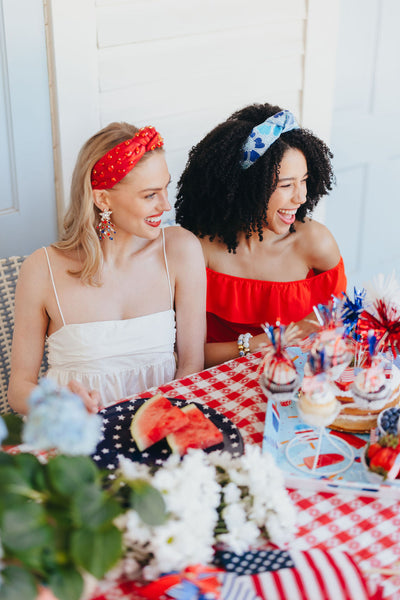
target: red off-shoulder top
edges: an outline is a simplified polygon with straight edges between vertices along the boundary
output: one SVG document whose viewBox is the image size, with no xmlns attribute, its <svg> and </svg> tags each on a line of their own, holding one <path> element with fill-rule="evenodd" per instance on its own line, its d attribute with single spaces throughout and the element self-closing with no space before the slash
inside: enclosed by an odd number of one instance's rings
<svg viewBox="0 0 400 600">
<path fill-rule="evenodd" d="M 240 333 L 250 332 L 255 335 L 263 332 L 260 325 L 267 322 L 274 325 L 278 319 L 284 325 L 300 320 L 313 311 L 313 306 L 320 303 L 325 304 L 330 300 L 332 294 L 338 297 L 346 290 L 347 281 L 342 257 L 336 267 L 317 275 L 311 270 L 308 274 L 306 279 L 287 282 L 275 282 L 242 278 L 217 272 L 207 268 L 207 342 L 214 342 L 235 341 Z"/>
</svg>

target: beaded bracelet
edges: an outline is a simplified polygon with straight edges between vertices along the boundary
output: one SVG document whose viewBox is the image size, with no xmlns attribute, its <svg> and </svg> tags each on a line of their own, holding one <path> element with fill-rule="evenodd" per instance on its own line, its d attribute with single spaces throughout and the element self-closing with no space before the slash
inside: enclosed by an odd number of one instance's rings
<svg viewBox="0 0 400 600">
<path fill-rule="evenodd" d="M 239 357 L 245 356 L 250 352 L 249 341 L 252 336 L 249 332 L 244 334 L 240 334 L 238 338 L 237 344 L 238 344 Z"/>
</svg>

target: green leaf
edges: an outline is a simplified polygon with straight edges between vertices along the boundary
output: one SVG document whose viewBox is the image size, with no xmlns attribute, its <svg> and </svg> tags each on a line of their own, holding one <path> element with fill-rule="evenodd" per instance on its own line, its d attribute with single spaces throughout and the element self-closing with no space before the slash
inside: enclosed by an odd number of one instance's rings
<svg viewBox="0 0 400 600">
<path fill-rule="evenodd" d="M 31 502 L 21 506 L 9 507 L 3 515 L 1 536 L 3 545 L 15 553 L 28 551 L 31 547 L 41 547 L 47 544 L 51 538 L 51 528 L 46 524 L 45 513 L 43 507 L 37 504 Z"/>
<path fill-rule="evenodd" d="M 80 600 L 83 590 L 83 579 L 80 573 L 73 567 L 69 566 L 70 567 L 59 568 L 55 573 L 51 575 L 47 583 L 58 600 Z"/>
<path fill-rule="evenodd" d="M 0 586 L 0 600 L 36 600 L 37 594 L 37 587 L 34 577 L 26 570 L 20 567 L 14 566 L 7 566 L 2 572 L 3 583 Z"/>
<path fill-rule="evenodd" d="M 8 430 L 8 434 L 7 438 L 3 442 L 3 446 L 13 445 L 17 445 L 22 443 L 22 436 L 23 424 L 24 424 L 22 416 L 17 414 L 11 413 L 7 413 L 1 415 L 5 423 Z"/>
<path fill-rule="evenodd" d="M 0 466 L 0 511 L 3 511 L 17 504 L 24 504 L 34 491 L 29 482 L 25 477 L 24 474 L 17 470 L 15 464 L 8 466 Z"/>
<path fill-rule="evenodd" d="M 14 464 L 14 456 L 8 454 L 4 452 L 0 452 L 0 468 L 2 468 L 4 466 L 10 466 Z"/>
<path fill-rule="evenodd" d="M 98 579 L 103 578 L 106 573 L 115 565 L 122 555 L 122 533 L 113 525 L 108 528 L 99 532 L 90 531 L 82 528 L 74 532 L 71 537 L 71 553 L 74 560 L 78 565 Z"/>
<path fill-rule="evenodd" d="M 60 455 L 49 460 L 47 466 L 47 471 L 49 482 L 54 490 L 65 496 L 72 496 L 86 483 L 90 483 L 96 480 L 98 476 L 98 471 L 94 463 L 89 457 L 77 456 L 70 456 Z"/>
<path fill-rule="evenodd" d="M 83 526 L 88 529 L 95 530 L 101 528 L 110 524 L 113 519 L 124 511 L 117 501 L 110 497 L 95 483 L 81 487 L 72 500 L 72 504 L 71 511 L 75 526 L 79 527 Z"/>
<path fill-rule="evenodd" d="M 38 473 L 43 470 L 43 465 L 39 461 L 35 455 L 28 453 L 22 453 L 14 456 L 15 465 L 19 472 L 30 485 L 33 486 Z"/>
<path fill-rule="evenodd" d="M 45 570 L 43 564 L 43 547 L 32 547 L 25 551 L 18 551 L 17 556 L 19 562 L 23 564 L 30 572 L 34 571 L 37 575 L 40 574 L 43 576 L 45 575 Z"/>
<path fill-rule="evenodd" d="M 160 492 L 153 487 L 147 482 L 143 480 L 137 480 L 130 483 L 132 490 L 130 496 L 130 503 L 132 508 L 137 511 L 142 520 L 149 525 L 155 526 L 163 524 L 167 518 L 166 508 L 164 500 Z"/>
</svg>

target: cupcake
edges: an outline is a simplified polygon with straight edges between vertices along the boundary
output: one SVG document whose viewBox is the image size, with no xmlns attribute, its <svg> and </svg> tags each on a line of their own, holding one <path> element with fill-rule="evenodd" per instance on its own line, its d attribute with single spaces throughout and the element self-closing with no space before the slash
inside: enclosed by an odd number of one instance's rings
<svg viewBox="0 0 400 600">
<path fill-rule="evenodd" d="M 273 395 L 275 399 L 279 401 L 281 405 L 285 406 L 290 405 L 293 395 L 299 384 L 299 379 L 295 365 L 293 361 L 285 350 L 283 346 L 285 342 L 285 328 L 278 324 L 275 328 L 267 325 L 263 326 L 271 341 L 271 345 L 267 347 L 261 366 L 260 385 L 267 396 Z"/>
<path fill-rule="evenodd" d="M 304 377 L 301 390 L 298 401 L 298 409 L 300 416 L 304 422 L 312 426 L 323 427 L 329 425 L 336 417 L 340 411 L 340 405 L 336 398 L 332 387 L 326 375 L 323 373 L 316 375 L 308 376 Z"/>
<path fill-rule="evenodd" d="M 355 404 L 361 408 L 365 409 L 378 410 L 386 405 L 391 391 L 391 387 L 388 380 L 385 375 L 384 369 L 380 361 L 374 360 L 370 367 L 362 369 L 356 376 L 350 389 L 352 393 Z"/>
<path fill-rule="evenodd" d="M 316 337 L 310 349 L 308 364 L 309 371 L 314 372 L 317 370 L 325 372 L 334 380 L 339 378 L 345 368 L 351 362 L 352 354 L 347 343 L 337 328 L 329 328 L 321 331 Z M 312 364 L 319 364 L 318 369 Z"/>
<path fill-rule="evenodd" d="M 277 356 L 272 354 L 265 363 L 260 379 L 264 388 L 272 394 L 277 395 L 276 399 L 283 405 L 289 405 L 294 391 L 298 385 L 299 379 L 296 369 L 292 360 L 284 355 Z"/>
</svg>

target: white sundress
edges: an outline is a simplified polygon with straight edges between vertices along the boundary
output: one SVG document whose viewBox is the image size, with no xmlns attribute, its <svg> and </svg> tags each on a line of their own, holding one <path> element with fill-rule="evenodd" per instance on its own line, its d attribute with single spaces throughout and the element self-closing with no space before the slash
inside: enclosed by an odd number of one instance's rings
<svg viewBox="0 0 400 600">
<path fill-rule="evenodd" d="M 71 324 L 65 323 L 55 284 L 47 250 L 45 249 L 54 292 L 62 320 L 63 326 L 48 337 L 48 355 L 49 369 L 46 375 L 61 386 L 66 386 L 71 379 L 79 380 L 86 388 L 99 391 L 103 406 L 107 406 L 127 397 L 141 392 L 151 387 L 161 385 L 173 379 L 176 371 L 176 362 L 174 352 L 176 332 L 172 292 L 165 247 L 164 229 L 162 231 L 163 251 L 170 293 L 170 309 L 165 311 L 125 320 L 106 321 Z"/>
</svg>

